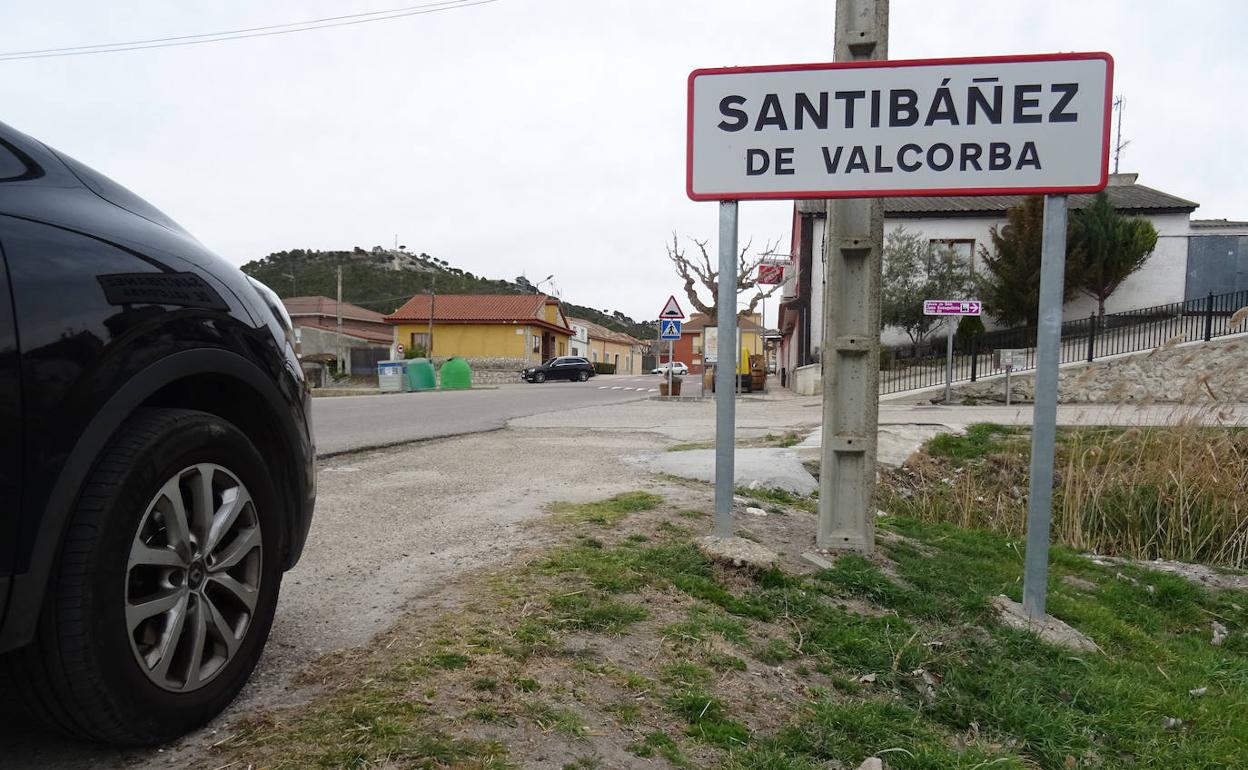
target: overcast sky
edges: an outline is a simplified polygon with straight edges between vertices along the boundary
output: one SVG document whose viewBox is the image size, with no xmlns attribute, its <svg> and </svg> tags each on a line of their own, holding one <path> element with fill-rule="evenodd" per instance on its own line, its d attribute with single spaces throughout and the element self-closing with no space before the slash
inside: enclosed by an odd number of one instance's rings
<svg viewBox="0 0 1248 770">
<path fill-rule="evenodd" d="M 663 252 L 671 232 L 715 240 L 717 205 L 691 202 L 684 194 L 685 89 L 688 72 L 697 67 L 826 61 L 831 58 L 833 0 L 499 0 L 477 7 L 327 30 L 178 48 L 0 63 L 0 119 L 80 159 L 147 198 L 227 259 L 238 264 L 286 248 L 336 249 L 401 243 L 487 277 L 553 276 L 569 301 L 652 319 L 669 293 L 680 290 Z M 1115 90 L 1126 98 L 1122 171 L 1139 171 L 1140 182 L 1201 203 L 1195 217 L 1248 219 L 1248 175 L 1243 172 L 1248 56 L 1242 43 L 1248 12 L 1243 1 L 1086 0 L 1033 3 L 967 0 L 892 0 L 889 57 L 904 58 L 1105 50 L 1116 59 Z M 5 3 L 0 51 L 50 48 L 219 31 L 414 5 L 421 0 L 120 0 Z M 741 240 L 788 242 L 791 205 L 787 203 L 742 203 Z"/>
</svg>

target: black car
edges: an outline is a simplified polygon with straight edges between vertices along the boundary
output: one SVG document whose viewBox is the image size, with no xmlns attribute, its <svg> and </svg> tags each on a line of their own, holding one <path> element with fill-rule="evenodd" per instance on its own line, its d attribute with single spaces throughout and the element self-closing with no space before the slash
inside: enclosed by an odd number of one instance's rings
<svg viewBox="0 0 1248 770">
<path fill-rule="evenodd" d="M 593 366 L 585 357 L 570 356 L 554 357 L 539 366 L 524 369 L 521 373 L 522 379 L 529 382 L 539 383 L 555 379 L 574 380 L 584 382 L 596 374 Z"/>
<path fill-rule="evenodd" d="M 132 193 L 76 161 L 0 123 L 0 437 L 0 690 L 15 690 L 23 704 L 49 724 L 87 739 L 135 745 L 166 741 L 207 721 L 233 700 L 253 670 L 269 634 L 283 573 L 300 559 L 316 497 L 308 392 L 294 349 L 290 320 L 276 295 L 209 251 L 171 220 Z"/>
</svg>

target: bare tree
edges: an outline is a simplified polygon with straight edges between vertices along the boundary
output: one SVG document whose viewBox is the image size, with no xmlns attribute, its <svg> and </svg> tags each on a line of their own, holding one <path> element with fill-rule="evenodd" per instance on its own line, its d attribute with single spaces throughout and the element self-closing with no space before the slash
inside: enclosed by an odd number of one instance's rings
<svg viewBox="0 0 1248 770">
<path fill-rule="evenodd" d="M 695 309 L 713 319 L 717 317 L 718 286 L 718 260 L 712 260 L 707 249 L 708 240 L 689 239 L 697 248 L 697 254 L 690 255 L 680 247 L 677 234 L 673 232 L 672 243 L 666 246 L 667 254 L 682 281 L 685 294 Z M 769 242 L 764 250 L 750 256 L 752 240 L 743 246 L 738 254 L 736 296 L 752 292 L 747 306 L 738 310 L 738 317 L 744 317 L 753 314 L 761 301 L 775 293 L 782 284 L 776 284 L 767 289 L 759 288 L 757 270 L 766 258 L 776 255 L 775 246 Z M 704 301 L 699 294 L 700 288 L 709 291 L 711 302 Z"/>
</svg>

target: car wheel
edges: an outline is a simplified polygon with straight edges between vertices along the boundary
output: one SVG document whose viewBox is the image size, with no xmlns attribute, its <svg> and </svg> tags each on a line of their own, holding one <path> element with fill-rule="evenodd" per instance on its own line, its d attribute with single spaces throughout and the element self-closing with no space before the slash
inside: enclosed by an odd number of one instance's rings
<svg viewBox="0 0 1248 770">
<path fill-rule="evenodd" d="M 588 372 L 584 371 L 580 371 L 577 377 L 578 381 L 583 382 L 587 381 L 589 378 Z"/>
<path fill-rule="evenodd" d="M 546 378 L 546 373 L 538 372 L 533 375 L 533 381 L 537 383 L 541 383 L 545 382 Z"/>
<path fill-rule="evenodd" d="M 167 741 L 207 722 L 233 700 L 249 677 L 267 641 L 279 591 L 282 520 L 271 476 L 260 453 L 239 429 L 214 415 L 189 410 L 157 409 L 142 411 L 126 423 L 100 458 L 72 513 L 33 644 L 15 654 L 12 668 L 26 701 L 48 722 L 81 738 L 142 746 Z"/>
</svg>

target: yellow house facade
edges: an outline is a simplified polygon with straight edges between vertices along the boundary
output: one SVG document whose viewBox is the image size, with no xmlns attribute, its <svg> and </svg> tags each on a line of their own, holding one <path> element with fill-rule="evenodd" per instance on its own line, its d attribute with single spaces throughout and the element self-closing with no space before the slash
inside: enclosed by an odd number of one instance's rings
<svg viewBox="0 0 1248 770">
<path fill-rule="evenodd" d="M 585 327 L 587 337 L 584 356 L 594 363 L 604 363 L 614 365 L 616 374 L 642 374 L 641 364 L 643 343 L 627 334 L 613 330 L 587 320 L 573 317 L 568 319 L 569 324 Z"/>
<path fill-rule="evenodd" d="M 417 295 L 385 318 L 394 328 L 395 356 L 406 355 L 416 351 L 433 357 L 442 358 L 455 356 L 476 359 L 510 359 L 520 362 L 535 362 L 566 354 L 572 333 L 556 298 L 536 294 L 527 295 Z"/>
</svg>

